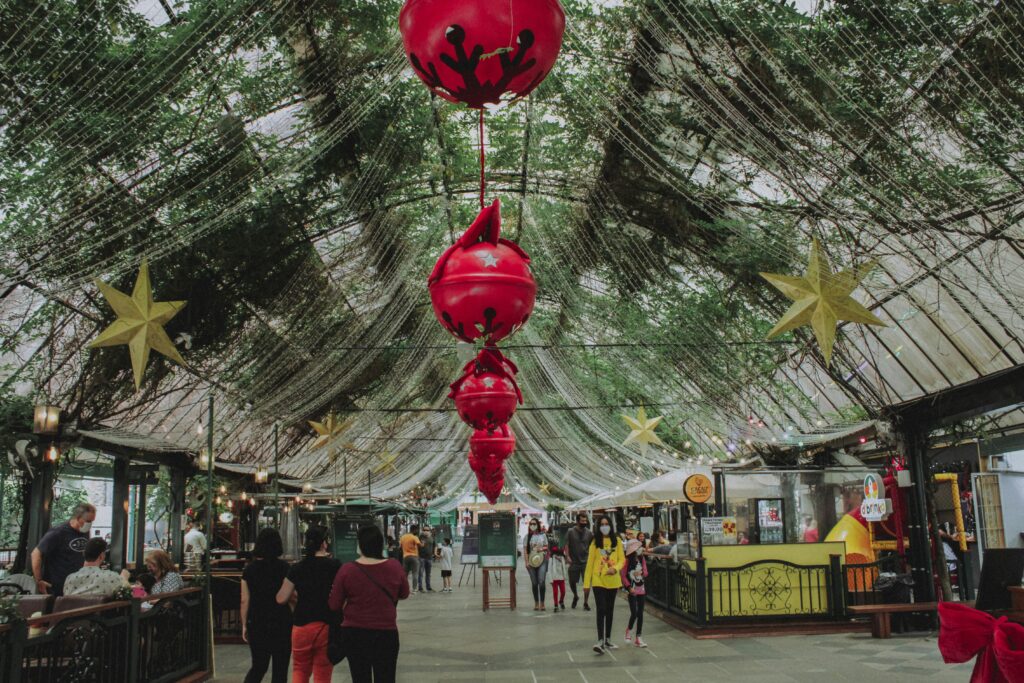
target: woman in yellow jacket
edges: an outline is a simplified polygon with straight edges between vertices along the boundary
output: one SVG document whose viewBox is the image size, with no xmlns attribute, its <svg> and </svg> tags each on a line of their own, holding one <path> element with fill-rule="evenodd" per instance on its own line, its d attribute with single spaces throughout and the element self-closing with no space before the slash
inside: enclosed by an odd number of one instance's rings
<svg viewBox="0 0 1024 683">
<path fill-rule="evenodd" d="M 608 649 L 618 649 L 611 641 L 611 631 L 614 606 L 618 590 L 622 588 L 620 572 L 625 563 L 625 557 L 620 539 L 612 531 L 610 519 L 603 515 L 598 518 L 598 522 L 594 531 L 594 539 L 590 546 L 584 579 L 584 590 L 590 589 L 595 599 L 598 640 L 593 649 L 598 654 L 604 654 Z"/>
</svg>

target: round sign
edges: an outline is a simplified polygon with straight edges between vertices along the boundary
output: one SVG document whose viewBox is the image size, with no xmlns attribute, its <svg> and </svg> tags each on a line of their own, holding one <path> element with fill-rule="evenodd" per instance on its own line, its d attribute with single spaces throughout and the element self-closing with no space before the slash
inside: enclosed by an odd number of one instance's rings
<svg viewBox="0 0 1024 683">
<path fill-rule="evenodd" d="M 219 515 L 219 520 L 223 523 L 228 524 L 232 523 L 234 517 L 233 513 L 229 512 L 224 512 Z"/>
<path fill-rule="evenodd" d="M 884 499 L 886 496 L 886 491 L 883 479 L 878 474 L 872 473 L 868 473 L 864 479 L 863 490 L 864 498 L 870 500 Z"/>
<path fill-rule="evenodd" d="M 711 480 L 706 476 L 702 474 L 693 474 L 686 479 L 684 483 L 683 490 L 685 496 L 690 502 L 699 504 L 707 502 L 712 497 L 713 488 Z"/>
</svg>

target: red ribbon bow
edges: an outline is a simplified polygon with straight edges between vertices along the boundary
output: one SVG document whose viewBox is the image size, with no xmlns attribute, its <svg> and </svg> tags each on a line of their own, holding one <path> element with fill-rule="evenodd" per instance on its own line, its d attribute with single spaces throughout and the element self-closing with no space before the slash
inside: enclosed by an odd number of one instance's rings
<svg viewBox="0 0 1024 683">
<path fill-rule="evenodd" d="M 996 618 L 987 613 L 959 603 L 941 602 L 938 607 L 940 620 L 939 649 L 945 663 L 964 663 L 977 656 L 970 683 L 1024 683 L 1024 626 L 1009 621 L 1004 617 Z"/>
</svg>

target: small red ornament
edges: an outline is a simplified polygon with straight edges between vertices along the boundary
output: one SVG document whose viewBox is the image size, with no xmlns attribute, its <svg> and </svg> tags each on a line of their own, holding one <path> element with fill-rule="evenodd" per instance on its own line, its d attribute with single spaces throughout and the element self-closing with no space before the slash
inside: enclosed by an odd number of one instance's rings
<svg viewBox="0 0 1024 683">
<path fill-rule="evenodd" d="M 483 209 L 465 233 L 437 259 L 428 283 L 434 313 L 440 323 L 458 339 L 470 343 L 482 337 L 487 345 L 492 345 L 516 332 L 530 318 L 536 298 L 536 284 L 529 267 L 530 257 L 515 243 L 500 237 L 500 201 L 496 199 L 491 205 Z"/>
<path fill-rule="evenodd" d="M 495 458 L 504 462 L 514 451 L 516 442 L 514 434 L 507 424 L 502 424 L 499 428 L 491 432 L 484 430 L 476 430 L 469 439 L 471 455 L 482 459 Z"/>
<path fill-rule="evenodd" d="M 526 95 L 541 83 L 552 68 L 560 50 L 565 22 L 564 12 L 556 0 L 408 0 L 399 15 L 399 25 L 407 56 L 418 77 L 437 94 L 452 102 L 460 102 L 477 109 Z"/>
<path fill-rule="evenodd" d="M 466 364 L 463 375 L 451 385 L 449 397 L 454 399 L 457 412 L 462 420 L 475 429 L 493 432 L 509 421 L 514 413 L 518 404 L 522 403 L 522 396 L 514 377 L 518 369 L 495 348 L 484 348 L 475 359 Z"/>
<path fill-rule="evenodd" d="M 506 471 L 505 467 L 502 463 L 497 470 L 491 470 L 477 474 L 478 487 L 481 493 L 487 498 L 490 503 L 495 503 L 499 496 L 504 485 L 504 478 Z"/>
</svg>

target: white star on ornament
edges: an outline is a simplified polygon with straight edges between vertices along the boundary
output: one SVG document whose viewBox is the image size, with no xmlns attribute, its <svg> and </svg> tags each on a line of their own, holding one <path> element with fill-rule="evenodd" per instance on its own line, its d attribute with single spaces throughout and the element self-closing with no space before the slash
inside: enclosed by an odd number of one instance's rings
<svg viewBox="0 0 1024 683">
<path fill-rule="evenodd" d="M 486 388 L 493 388 L 494 384 L 494 379 L 490 377 L 487 377 L 483 379 L 483 383 Z"/>
<path fill-rule="evenodd" d="M 495 254 L 489 252 L 487 253 L 480 254 L 480 257 L 483 262 L 485 267 L 497 267 L 498 263 L 498 259 L 493 255 Z"/>
</svg>

